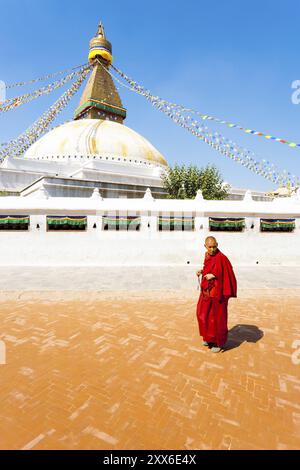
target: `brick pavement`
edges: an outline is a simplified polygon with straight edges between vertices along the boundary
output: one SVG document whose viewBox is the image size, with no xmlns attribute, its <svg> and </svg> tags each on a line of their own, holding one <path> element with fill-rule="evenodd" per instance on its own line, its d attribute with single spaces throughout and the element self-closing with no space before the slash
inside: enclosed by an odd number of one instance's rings
<svg viewBox="0 0 300 470">
<path fill-rule="evenodd" d="M 231 299 L 229 305 L 229 334 L 228 348 L 224 353 L 213 354 L 201 345 L 196 322 L 195 309 L 198 293 L 194 291 L 121 293 L 1 293 L 0 338 L 6 345 L 6 364 L 0 365 L 1 382 L 0 397 L 0 449 L 295 449 L 300 447 L 300 351 L 299 313 L 300 290 L 274 290 L 260 291 L 244 290 L 238 299 Z"/>
</svg>

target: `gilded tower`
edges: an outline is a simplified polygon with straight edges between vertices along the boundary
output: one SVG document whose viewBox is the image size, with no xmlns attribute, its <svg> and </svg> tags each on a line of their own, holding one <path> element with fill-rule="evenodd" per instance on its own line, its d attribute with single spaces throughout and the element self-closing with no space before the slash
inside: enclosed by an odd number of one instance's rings
<svg viewBox="0 0 300 470">
<path fill-rule="evenodd" d="M 109 72 L 109 68 L 112 62 L 112 48 L 111 44 L 106 38 L 103 25 L 100 23 L 95 37 L 91 38 L 88 59 L 93 68 L 83 93 L 78 107 L 75 111 L 74 120 L 85 119 L 97 119 L 114 121 L 122 124 L 126 116 L 126 110 L 123 106 L 119 95 L 112 78 Z"/>
</svg>

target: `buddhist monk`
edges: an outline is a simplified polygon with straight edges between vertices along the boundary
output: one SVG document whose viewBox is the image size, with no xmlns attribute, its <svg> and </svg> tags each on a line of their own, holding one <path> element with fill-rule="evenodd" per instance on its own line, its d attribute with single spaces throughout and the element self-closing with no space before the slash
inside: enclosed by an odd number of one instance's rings
<svg viewBox="0 0 300 470">
<path fill-rule="evenodd" d="M 211 351 L 215 353 L 220 352 L 224 347 L 227 340 L 228 331 L 227 322 L 227 310 L 229 297 L 237 297 L 237 285 L 236 280 L 231 263 L 228 259 L 218 248 L 217 240 L 214 237 L 210 236 L 205 239 L 205 245 L 206 251 L 203 269 L 196 272 L 200 282 L 201 275 L 201 291 L 197 307 L 197 317 L 200 335 L 203 337 L 203 346 L 209 346 Z"/>
</svg>

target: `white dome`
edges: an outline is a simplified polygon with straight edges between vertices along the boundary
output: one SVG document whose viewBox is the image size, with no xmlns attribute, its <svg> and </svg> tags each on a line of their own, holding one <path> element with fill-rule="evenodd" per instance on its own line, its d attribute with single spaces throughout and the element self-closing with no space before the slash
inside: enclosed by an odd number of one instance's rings
<svg viewBox="0 0 300 470">
<path fill-rule="evenodd" d="M 128 162 L 144 162 L 151 163 L 155 166 L 168 166 L 167 162 L 157 149 L 148 141 L 143 137 L 131 129 L 121 124 L 107 120 L 86 119 L 76 121 L 68 122 L 54 129 L 45 135 L 31 146 L 26 152 L 24 156 L 27 159 L 52 160 L 58 161 L 62 160 L 80 158 L 94 158 L 99 159 L 105 157 L 113 158 Z"/>
</svg>

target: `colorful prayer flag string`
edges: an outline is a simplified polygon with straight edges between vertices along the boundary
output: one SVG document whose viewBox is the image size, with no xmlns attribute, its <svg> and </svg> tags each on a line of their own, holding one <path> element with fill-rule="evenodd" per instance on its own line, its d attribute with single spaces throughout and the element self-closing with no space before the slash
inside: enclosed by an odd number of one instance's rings
<svg viewBox="0 0 300 470">
<path fill-rule="evenodd" d="M 79 76 L 69 89 L 65 91 L 57 101 L 27 130 L 16 139 L 12 140 L 9 144 L 0 151 L 0 161 L 2 161 L 8 157 L 17 157 L 23 155 L 26 151 L 45 131 L 60 112 L 65 108 L 72 97 L 78 90 L 84 80 L 90 71 L 87 67 L 86 69 L 82 70 Z"/>
<path fill-rule="evenodd" d="M 266 139 L 275 141 L 281 143 L 285 144 L 292 148 L 300 147 L 300 143 L 297 143 L 293 142 L 280 138 L 270 135 L 264 133 L 260 131 L 256 131 L 248 128 L 245 128 L 237 124 L 208 115 L 206 115 L 198 111 L 182 107 L 182 110 L 193 113 L 201 117 L 202 120 L 208 120 L 220 123 L 226 125 L 231 128 L 236 128 L 243 131 L 248 134 L 254 135 L 266 138 Z"/>
<path fill-rule="evenodd" d="M 243 131 L 248 134 L 266 138 L 266 139 L 278 142 L 284 144 L 288 145 L 289 147 L 294 148 L 300 147 L 300 143 L 294 142 L 255 130 L 241 126 L 241 125 L 206 114 L 200 112 L 191 108 L 186 107 L 178 104 L 169 102 L 165 100 L 161 100 L 162 103 L 168 106 L 172 109 L 177 109 L 183 112 L 187 112 L 195 114 L 199 116 L 202 120 L 213 121 L 227 126 L 230 128 L 236 128 Z M 113 64 L 112 67 L 119 75 L 121 71 L 116 68 Z M 136 84 L 136 82 L 130 79 L 130 82 Z"/>
<path fill-rule="evenodd" d="M 62 79 L 56 81 L 31 93 L 26 94 L 7 100 L 0 105 L 0 113 L 7 112 L 33 100 L 38 98 L 43 95 L 48 94 L 58 88 L 63 86 L 63 85 L 77 76 L 80 75 L 83 70 L 90 69 L 90 66 L 86 66 L 80 70 L 71 73 Z"/>
<path fill-rule="evenodd" d="M 216 132 L 213 133 L 210 129 L 189 116 L 185 116 L 182 111 L 165 100 L 163 100 L 157 96 L 153 96 L 151 93 L 114 66 L 112 66 L 119 76 L 127 82 L 130 86 L 127 86 L 110 72 L 106 69 L 109 74 L 123 86 L 145 97 L 155 107 L 167 115 L 176 123 L 190 132 L 194 135 L 202 140 L 223 155 L 228 157 L 244 166 L 255 173 L 275 183 L 290 185 L 299 186 L 300 182 L 298 177 L 285 170 L 280 170 L 268 161 L 264 159 L 261 161 L 257 161 L 254 154 L 248 150 L 241 147 L 234 142 L 224 137 Z"/>
<path fill-rule="evenodd" d="M 47 127 L 46 126 L 39 136 L 40 138 L 45 132 L 49 132 L 56 128 L 61 126 L 62 125 L 73 121 L 73 119 L 69 119 L 71 120 L 67 120 L 49 128 Z M 108 101 L 114 93 L 115 92 L 108 92 L 105 96 L 101 101 L 102 102 L 108 102 Z M 6 142 L 0 143 L 0 148 L 3 147 L 7 147 L 11 145 L 16 139 L 13 140 L 8 142 Z M 121 88 L 117 87 L 115 87 L 119 90 Z M 0 150 L 0 154 L 1 156 L 1 152 Z"/>
<path fill-rule="evenodd" d="M 84 64 L 67 69 L 40 77 L 36 79 L 33 79 L 29 81 L 25 82 L 20 82 L 13 84 L 7 85 L 6 88 L 7 89 L 28 85 L 35 83 L 39 81 L 45 81 L 58 75 L 59 75 L 72 72 L 78 69 L 82 69 L 89 65 L 90 64 Z"/>
</svg>

